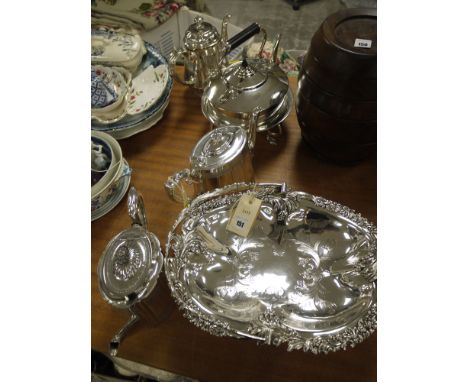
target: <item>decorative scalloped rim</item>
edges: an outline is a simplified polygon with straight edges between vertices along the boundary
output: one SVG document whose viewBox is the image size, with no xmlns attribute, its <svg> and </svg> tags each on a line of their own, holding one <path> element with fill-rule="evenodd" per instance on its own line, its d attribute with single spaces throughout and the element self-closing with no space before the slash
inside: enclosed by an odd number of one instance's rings
<svg viewBox="0 0 468 382">
<path fill-rule="evenodd" d="M 249 334 L 263 339 L 265 343 L 278 346 L 286 342 L 288 351 L 303 349 L 304 352 L 310 351 L 315 354 L 333 352 L 355 346 L 367 338 L 377 329 L 377 304 L 375 300 L 364 316 L 347 328 L 334 335 L 321 335 L 308 338 L 301 337 L 301 333 L 284 325 L 279 316 L 275 314 L 274 310 L 267 310 L 255 321 L 250 324 L 248 330 Z M 228 322 L 216 319 L 199 308 L 176 277 L 175 270 L 179 268 L 180 259 L 174 256 L 168 257 L 172 247 L 176 253 L 180 238 L 175 232 L 179 224 L 188 216 L 192 217 L 203 214 L 210 209 L 227 204 L 240 197 L 243 192 L 234 192 L 228 195 L 222 195 L 224 189 L 228 192 L 236 190 L 232 185 L 223 189 L 218 189 L 209 194 L 214 196 L 207 200 L 197 198 L 187 207 L 181 211 L 168 235 L 165 258 L 165 270 L 168 283 L 172 294 L 184 316 L 192 323 L 199 328 L 217 336 L 228 336 L 238 338 L 247 338 L 231 328 Z M 304 195 L 310 197 L 316 206 L 332 212 L 351 221 L 368 231 L 375 239 L 377 235 L 376 227 L 354 210 L 340 204 L 321 197 L 302 192 L 296 192 L 288 190 L 288 196 Z M 258 184 L 257 189 L 257 197 L 261 198 L 273 193 L 278 184 Z M 371 244 L 370 251 L 376 260 L 376 238 Z M 251 186 L 246 184 L 238 184 L 242 187 Z"/>
</svg>

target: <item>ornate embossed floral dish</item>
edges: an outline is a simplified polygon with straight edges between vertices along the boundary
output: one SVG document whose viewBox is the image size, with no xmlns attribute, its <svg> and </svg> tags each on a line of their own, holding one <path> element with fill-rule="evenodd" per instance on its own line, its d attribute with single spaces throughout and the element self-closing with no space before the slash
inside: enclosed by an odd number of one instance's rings
<svg viewBox="0 0 468 382">
<path fill-rule="evenodd" d="M 174 298 L 191 322 L 214 335 L 256 339 L 274 345 L 287 344 L 288 350 L 301 349 L 315 353 L 324 353 L 352 347 L 366 338 L 376 329 L 377 278 L 376 273 L 376 228 L 362 216 L 345 206 L 304 192 L 289 191 L 284 184 L 234 184 L 197 197 L 181 212 L 168 236 L 165 264 L 165 272 Z M 253 192 L 262 202 L 256 223 L 246 239 L 225 230 L 231 208 L 245 192 Z M 197 231 L 201 227 L 226 248 L 216 253 Z"/>
</svg>

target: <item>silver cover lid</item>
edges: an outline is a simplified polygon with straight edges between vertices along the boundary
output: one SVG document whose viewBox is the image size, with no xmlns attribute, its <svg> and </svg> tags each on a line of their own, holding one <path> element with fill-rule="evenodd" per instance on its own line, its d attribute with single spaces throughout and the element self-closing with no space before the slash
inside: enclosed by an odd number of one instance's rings
<svg viewBox="0 0 468 382">
<path fill-rule="evenodd" d="M 224 70 L 222 74 L 212 80 L 202 96 L 202 110 L 207 118 L 216 125 L 227 123 L 234 123 L 245 127 L 250 114 L 255 106 L 259 108 L 259 125 L 264 125 L 272 121 L 278 120 L 278 114 L 286 113 L 285 118 L 289 112 L 288 108 L 283 107 L 289 91 L 288 76 L 276 65 L 271 64 L 262 59 L 250 59 L 244 58 L 242 62 L 234 63 Z"/>
<path fill-rule="evenodd" d="M 123 231 L 114 237 L 107 245 L 99 261 L 98 268 L 99 289 L 103 298 L 112 305 L 119 308 L 127 308 L 147 297 L 155 287 L 163 262 L 163 258 L 159 241 L 154 234 L 146 230 L 146 221 L 144 210 L 135 207 L 136 202 L 143 203 L 133 187 L 129 192 L 128 203 L 128 209 L 133 221 L 132 227 Z"/>
<path fill-rule="evenodd" d="M 217 128 L 204 135 L 197 143 L 192 152 L 190 160 L 192 169 L 217 174 L 223 169 L 234 164 L 246 146 L 248 141 L 246 132 L 242 127 L 230 125 Z"/>
<path fill-rule="evenodd" d="M 198 16 L 194 18 L 194 23 L 190 25 L 184 36 L 184 42 L 185 48 L 192 51 L 200 49 L 204 49 L 213 45 L 219 42 L 220 38 L 219 34 L 215 27 L 209 23 L 203 21 L 203 17 Z"/>
</svg>

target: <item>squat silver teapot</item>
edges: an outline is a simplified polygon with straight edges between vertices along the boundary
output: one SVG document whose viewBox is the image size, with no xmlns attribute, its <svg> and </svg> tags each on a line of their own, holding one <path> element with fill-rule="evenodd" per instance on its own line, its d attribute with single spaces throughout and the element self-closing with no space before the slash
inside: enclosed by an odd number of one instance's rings
<svg viewBox="0 0 468 382">
<path fill-rule="evenodd" d="M 169 57 L 171 73 L 175 79 L 184 84 L 189 85 L 197 89 L 203 89 L 212 77 L 216 76 L 224 65 L 226 60 L 226 55 L 232 50 L 236 48 L 260 31 L 260 26 L 254 23 L 230 39 L 228 41 L 227 26 L 230 15 L 226 15 L 223 19 L 220 34 L 212 24 L 205 22 L 201 16 L 195 17 L 194 23 L 190 25 L 185 34 L 183 40 L 183 48 L 173 51 Z M 185 71 L 182 79 L 173 69 L 176 63 L 179 59 L 183 59 Z"/>
<path fill-rule="evenodd" d="M 289 84 L 287 75 L 276 63 L 279 44 L 282 35 L 278 34 L 273 45 L 273 53 L 270 59 L 263 58 L 262 53 L 266 40 L 266 32 L 257 57 L 248 59 L 245 50 L 243 60 L 231 64 L 226 67 L 205 87 L 201 100 L 202 112 L 214 127 L 225 125 L 237 125 L 248 129 L 250 125 L 250 116 L 254 109 L 258 111 L 257 132 L 268 131 L 269 134 L 286 119 L 292 109 L 293 97 Z"/>
</svg>

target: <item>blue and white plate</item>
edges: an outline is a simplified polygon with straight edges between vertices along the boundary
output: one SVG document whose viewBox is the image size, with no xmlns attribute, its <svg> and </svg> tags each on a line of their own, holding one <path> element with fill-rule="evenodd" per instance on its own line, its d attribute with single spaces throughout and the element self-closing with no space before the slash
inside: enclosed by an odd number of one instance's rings
<svg viewBox="0 0 468 382">
<path fill-rule="evenodd" d="M 107 132 L 110 131 L 115 131 L 123 128 L 128 129 L 137 126 L 151 117 L 161 109 L 166 103 L 172 89 L 173 83 L 172 77 L 169 76 L 166 86 L 161 96 L 153 106 L 141 113 L 133 115 L 128 115 L 115 123 L 107 124 L 102 124 L 96 121 L 91 121 L 91 126 L 92 130 L 103 131 Z M 138 72 L 145 70 L 149 65 L 153 65 L 155 68 L 160 65 L 168 65 L 167 60 L 159 52 L 156 47 L 145 41 L 145 46 L 147 53 L 143 59 Z"/>
</svg>

